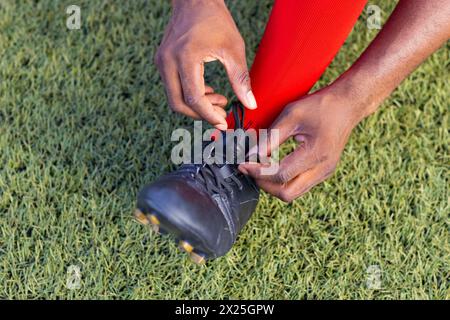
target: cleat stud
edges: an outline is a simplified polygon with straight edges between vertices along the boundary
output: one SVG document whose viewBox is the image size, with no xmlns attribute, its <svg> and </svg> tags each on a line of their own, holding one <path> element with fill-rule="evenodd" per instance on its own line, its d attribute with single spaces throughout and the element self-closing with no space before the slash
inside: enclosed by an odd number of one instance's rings
<svg viewBox="0 0 450 320">
<path fill-rule="evenodd" d="M 188 253 L 191 253 L 192 252 L 194 248 L 189 243 L 185 241 L 180 241 L 179 243 L 179 247 L 182 248 L 180 249 Z"/>
<path fill-rule="evenodd" d="M 151 214 L 149 217 L 150 222 L 154 225 L 158 225 L 156 226 L 160 225 L 160 221 L 159 220 L 155 215 Z"/>
<path fill-rule="evenodd" d="M 136 220 L 140 223 L 144 225 L 148 225 L 149 223 L 148 219 L 147 218 L 142 212 L 141 210 L 137 209 L 136 209 L 134 213 L 134 216 Z"/>
<path fill-rule="evenodd" d="M 189 254 L 190 258 L 194 263 L 198 265 L 202 265 L 205 264 L 206 260 L 205 257 L 194 252 L 190 252 Z"/>
</svg>

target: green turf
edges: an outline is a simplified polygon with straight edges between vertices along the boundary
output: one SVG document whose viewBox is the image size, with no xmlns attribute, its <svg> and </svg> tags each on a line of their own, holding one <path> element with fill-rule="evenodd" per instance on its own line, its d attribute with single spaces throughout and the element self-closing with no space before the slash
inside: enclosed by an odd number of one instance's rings
<svg viewBox="0 0 450 320">
<path fill-rule="evenodd" d="M 4 0 L 0 5 L 0 298 L 130 298 L 137 299 L 182 298 L 324 299 L 331 298 L 450 298 L 449 191 L 448 113 L 449 103 L 449 46 L 439 50 L 396 91 L 380 111 L 365 121 L 355 130 L 333 177 L 289 206 L 264 194 L 256 212 L 229 254 L 202 267 L 191 264 L 169 240 L 155 236 L 133 221 L 131 217 L 138 188 L 170 169 L 170 131 L 179 126 L 191 127 L 191 120 L 169 114 L 161 82 L 151 61 L 170 11 L 168 1 L 58 1 Z M 247 44 L 250 62 L 264 28 L 272 1 L 228 1 Z M 317 87 L 327 84 L 347 68 L 375 36 L 376 31 L 367 29 L 363 15 L 338 56 Z M 69 31 L 65 26 L 65 8 L 73 2 L 82 6 L 82 31 Z M 231 97 L 231 92 L 220 66 L 214 65 L 206 70 L 211 83 Z M 67 270 L 71 264 L 81 267 L 82 283 L 78 290 L 69 290 L 66 286 Z M 382 272 L 381 289 L 368 289 L 366 269 L 376 264 Z M 377 0 L 387 18 L 394 3 Z"/>
</svg>

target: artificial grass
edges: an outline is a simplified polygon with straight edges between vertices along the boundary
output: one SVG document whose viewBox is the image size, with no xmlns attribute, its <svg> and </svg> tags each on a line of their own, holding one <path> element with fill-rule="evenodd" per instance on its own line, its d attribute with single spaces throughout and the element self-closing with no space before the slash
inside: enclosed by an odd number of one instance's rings
<svg viewBox="0 0 450 320">
<path fill-rule="evenodd" d="M 448 168 L 449 46 L 443 47 L 402 84 L 380 111 L 362 123 L 353 133 L 334 176 L 290 205 L 263 194 L 257 211 L 228 255 L 199 268 L 189 262 L 172 241 L 154 235 L 133 221 L 132 214 L 138 188 L 170 169 L 171 131 L 180 126 L 191 127 L 192 121 L 168 112 L 163 87 L 151 60 L 170 13 L 169 1 L 76 1 L 82 10 L 82 30 L 70 31 L 65 25 L 67 1 L 6 1 L 0 4 L 0 298 L 130 298 L 134 299 L 187 298 L 217 299 L 230 298 L 273 299 L 386 298 L 450 298 L 449 286 L 450 270 Z M 270 10 L 271 0 L 258 1 L 228 1 L 246 42 L 250 63 Z M 317 87 L 324 86 L 349 67 L 377 32 L 366 28 L 364 13 L 342 50 Z M 208 82 L 232 96 L 223 70 L 215 64 L 208 68 Z M 66 284 L 69 265 L 81 267 L 82 282 L 79 289 L 69 290 Z M 372 264 L 378 266 L 381 273 L 381 289 L 366 288 L 367 270 Z M 394 6 L 394 2 L 372 1 L 383 9 L 385 20 Z"/>
</svg>

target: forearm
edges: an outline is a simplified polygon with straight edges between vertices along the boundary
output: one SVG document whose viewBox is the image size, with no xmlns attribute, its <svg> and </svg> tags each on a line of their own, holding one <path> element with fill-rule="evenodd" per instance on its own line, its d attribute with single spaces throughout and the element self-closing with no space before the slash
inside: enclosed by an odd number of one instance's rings
<svg viewBox="0 0 450 320">
<path fill-rule="evenodd" d="M 172 7 L 175 8 L 186 6 L 188 8 L 193 6 L 194 5 L 204 5 L 215 4 L 220 3 L 218 4 L 224 5 L 224 0 L 172 0 Z"/>
<path fill-rule="evenodd" d="M 450 3 L 446 0 L 401 0 L 397 7 L 380 33 L 354 65 L 335 82 L 332 87 L 340 94 L 348 97 L 353 101 L 357 101 L 354 106 L 357 117 L 361 119 L 374 112 L 378 107 L 406 77 L 430 55 L 450 38 Z"/>
</svg>

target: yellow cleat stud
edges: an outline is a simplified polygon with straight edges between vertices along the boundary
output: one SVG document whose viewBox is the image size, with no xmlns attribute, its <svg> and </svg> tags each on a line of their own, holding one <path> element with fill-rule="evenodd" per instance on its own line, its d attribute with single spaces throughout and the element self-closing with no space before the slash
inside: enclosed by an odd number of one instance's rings
<svg viewBox="0 0 450 320">
<path fill-rule="evenodd" d="M 194 263 L 198 265 L 202 265 L 205 264 L 206 260 L 205 260 L 204 256 L 197 254 L 194 252 L 190 252 L 190 258 Z"/>
<path fill-rule="evenodd" d="M 148 225 L 149 223 L 148 219 L 147 218 L 142 212 L 141 210 L 137 209 L 136 209 L 134 213 L 135 219 L 140 223 L 144 225 Z"/>
<path fill-rule="evenodd" d="M 181 249 L 188 253 L 191 253 L 192 252 L 194 248 L 187 242 L 185 241 L 180 241 L 179 245 Z"/>
<path fill-rule="evenodd" d="M 152 215 L 149 216 L 150 222 L 154 225 L 159 225 L 160 223 L 160 222 L 156 216 L 152 214 Z"/>
</svg>

